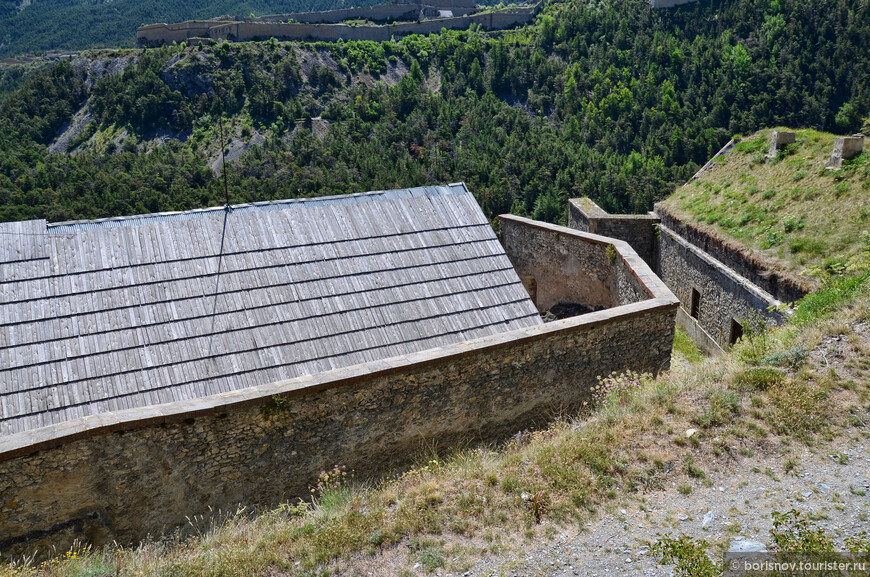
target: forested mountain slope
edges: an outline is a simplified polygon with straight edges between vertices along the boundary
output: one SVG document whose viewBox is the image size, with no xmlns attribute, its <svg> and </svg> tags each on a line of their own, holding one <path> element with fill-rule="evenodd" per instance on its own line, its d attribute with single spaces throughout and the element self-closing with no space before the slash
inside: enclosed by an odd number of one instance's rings
<svg viewBox="0 0 870 577">
<path fill-rule="evenodd" d="M 190 19 L 212 18 L 225 14 L 241 16 L 333 9 L 374 4 L 381 0 L 118 0 L 0 0 L 0 57 L 13 56 L 25 53 L 40 53 L 46 50 L 78 50 L 97 47 L 131 47 L 135 45 L 137 27 L 143 24 L 162 22 L 178 22 Z"/>
<path fill-rule="evenodd" d="M 452 32 L 386 43 L 290 44 L 276 41 L 98 54 L 37 73 L 0 104 L 0 220 L 46 217 L 51 221 L 189 208 L 223 203 L 224 193 L 213 169 L 219 146 L 217 118 L 222 110 L 232 137 L 230 185 L 232 202 L 353 192 L 465 180 L 490 217 L 506 211 L 560 221 L 568 196 L 587 195 L 610 211 L 644 211 L 686 179 L 734 134 L 779 125 L 814 127 L 845 134 L 859 129 L 870 108 L 870 0 L 740 0 L 704 2 L 672 10 L 653 10 L 643 3 L 605 0 L 600 2 L 572 1 L 547 6 L 535 25 L 507 33 Z M 321 115 L 330 121 L 298 121 Z M 66 131 L 63 147 L 55 139 Z"/>
</svg>

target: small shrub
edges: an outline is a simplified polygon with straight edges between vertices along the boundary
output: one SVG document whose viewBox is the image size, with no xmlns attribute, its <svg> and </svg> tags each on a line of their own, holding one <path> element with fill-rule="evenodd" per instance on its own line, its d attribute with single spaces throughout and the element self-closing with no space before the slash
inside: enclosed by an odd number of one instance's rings
<svg viewBox="0 0 870 577">
<path fill-rule="evenodd" d="M 734 386 L 740 390 L 753 391 L 759 390 L 764 391 L 783 382 L 785 377 L 781 371 L 772 368 L 752 367 L 732 374 L 731 379 Z"/>
<path fill-rule="evenodd" d="M 795 369 L 799 367 L 805 362 L 808 357 L 809 353 L 804 347 L 795 347 L 784 351 L 780 351 L 766 355 L 762 360 L 761 364 Z"/>
<path fill-rule="evenodd" d="M 743 335 L 735 346 L 734 350 L 738 359 L 747 364 L 759 364 L 763 358 L 767 355 L 771 346 L 770 334 L 772 333 L 772 328 L 767 325 L 767 320 L 759 314 L 753 313 L 749 319 L 740 319 L 740 324 L 743 328 Z"/>
<path fill-rule="evenodd" d="M 445 565 L 445 557 L 443 549 L 439 547 L 427 547 L 420 551 L 420 561 L 426 571 L 431 573 Z"/>
<path fill-rule="evenodd" d="M 680 494 L 685 495 L 689 495 L 692 491 L 692 486 L 687 484 L 681 484 L 677 486 L 677 490 Z"/>
<path fill-rule="evenodd" d="M 694 459 L 691 454 L 687 454 L 684 458 L 683 463 L 683 469 L 686 474 L 690 477 L 698 479 L 703 479 L 707 476 L 701 468 L 694 464 Z"/>
<path fill-rule="evenodd" d="M 770 399 L 773 406 L 768 412 L 767 420 L 775 431 L 780 434 L 806 434 L 820 430 L 824 422 L 823 418 L 827 413 L 826 405 L 827 393 L 818 386 L 803 380 L 785 381 L 770 391 Z"/>
<path fill-rule="evenodd" d="M 802 230 L 805 226 L 805 221 L 794 217 L 790 217 L 783 221 L 783 229 L 785 233 L 790 233 L 796 230 Z"/>
<path fill-rule="evenodd" d="M 684 536 L 677 538 L 666 536 L 661 538 L 653 544 L 650 550 L 651 554 L 659 557 L 662 564 L 672 564 L 676 565 L 674 572 L 675 577 L 721 577 L 722 571 L 717 562 L 713 561 L 707 552 L 709 545 L 705 540 L 696 541 L 690 537 Z"/>
<path fill-rule="evenodd" d="M 711 393 L 709 397 L 709 404 L 706 410 L 699 416 L 692 419 L 694 423 L 702 427 L 707 428 L 721 425 L 730 421 L 732 415 L 738 412 L 740 405 L 740 398 L 734 393 L 730 391 L 720 389 Z"/>
</svg>

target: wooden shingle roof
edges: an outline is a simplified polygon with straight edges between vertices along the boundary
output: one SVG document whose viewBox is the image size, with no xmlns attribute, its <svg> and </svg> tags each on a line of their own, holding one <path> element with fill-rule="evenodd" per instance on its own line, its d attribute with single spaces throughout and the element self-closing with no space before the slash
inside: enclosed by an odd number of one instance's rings
<svg viewBox="0 0 870 577">
<path fill-rule="evenodd" d="M 542 323 L 477 202 L 462 184 L 335 197 L 282 201 L 185 212 L 57 224 L 36 221 L 0 224 L 0 437 L 89 415 L 196 398 L 432 348 Z"/>
</svg>

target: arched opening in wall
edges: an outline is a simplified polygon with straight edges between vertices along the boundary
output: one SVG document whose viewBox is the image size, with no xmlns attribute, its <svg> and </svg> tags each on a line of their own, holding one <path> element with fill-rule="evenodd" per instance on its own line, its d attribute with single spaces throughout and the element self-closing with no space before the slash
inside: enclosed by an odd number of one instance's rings
<svg viewBox="0 0 870 577">
<path fill-rule="evenodd" d="M 743 336 L 743 328 L 741 323 L 737 320 L 732 318 L 731 321 L 731 325 L 729 335 L 729 345 L 732 346 L 736 344 L 739 339 Z"/>
<path fill-rule="evenodd" d="M 700 302 L 701 294 L 697 289 L 693 288 L 691 292 L 690 311 L 690 316 L 697 320 L 699 316 Z"/>
<path fill-rule="evenodd" d="M 536 279 L 532 276 L 527 276 L 522 279 L 523 284 L 529 295 L 534 305 L 537 307 L 537 284 Z"/>
</svg>

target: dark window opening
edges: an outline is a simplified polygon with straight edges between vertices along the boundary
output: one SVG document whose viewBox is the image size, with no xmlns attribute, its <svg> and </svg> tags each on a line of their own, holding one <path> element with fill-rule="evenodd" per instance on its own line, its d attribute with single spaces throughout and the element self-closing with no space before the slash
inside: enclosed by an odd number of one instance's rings
<svg viewBox="0 0 870 577">
<path fill-rule="evenodd" d="M 742 324 L 738 321 L 732 318 L 731 322 L 731 326 L 729 338 L 729 343 L 732 347 L 743 335 L 743 329 Z"/>
<path fill-rule="evenodd" d="M 693 288 L 691 295 L 690 316 L 697 320 L 699 316 L 700 300 L 701 295 L 699 291 Z"/>
</svg>

